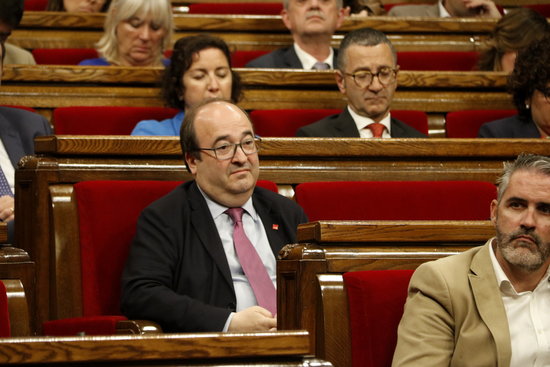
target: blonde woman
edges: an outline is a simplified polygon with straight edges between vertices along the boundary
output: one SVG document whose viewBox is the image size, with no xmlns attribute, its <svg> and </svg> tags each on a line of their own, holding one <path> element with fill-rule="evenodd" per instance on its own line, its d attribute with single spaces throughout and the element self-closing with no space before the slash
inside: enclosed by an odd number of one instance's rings
<svg viewBox="0 0 550 367">
<path fill-rule="evenodd" d="M 168 64 L 168 60 L 163 59 L 163 54 L 169 44 L 173 27 L 171 4 L 169 0 L 114 0 L 111 5 L 107 14 L 104 27 L 105 33 L 96 46 L 100 58 L 84 60 L 79 65 L 106 66 L 110 65 L 127 66 L 160 66 Z"/>
</svg>

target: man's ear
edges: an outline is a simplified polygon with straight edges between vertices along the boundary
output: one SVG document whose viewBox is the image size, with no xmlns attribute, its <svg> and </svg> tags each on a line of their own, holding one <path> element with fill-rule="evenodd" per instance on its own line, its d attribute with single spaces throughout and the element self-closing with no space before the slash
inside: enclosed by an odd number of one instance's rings
<svg viewBox="0 0 550 367">
<path fill-rule="evenodd" d="M 283 8 L 281 12 L 281 18 L 284 24 L 289 31 L 292 31 L 292 24 L 291 24 L 289 15 L 287 9 Z"/>
<path fill-rule="evenodd" d="M 343 23 L 347 15 L 348 17 L 351 9 L 348 7 L 344 8 L 343 6 L 342 8 L 338 9 L 338 16 L 336 25 L 336 29 L 339 29 L 340 27 Z"/>
<path fill-rule="evenodd" d="M 496 220 L 497 216 L 498 204 L 497 200 L 492 200 L 491 204 L 490 205 L 490 211 L 491 221 L 496 227 Z"/>
<path fill-rule="evenodd" d="M 338 87 L 341 93 L 345 95 L 346 93 L 345 79 L 344 76 L 340 70 L 335 70 L 335 79 Z"/>
<path fill-rule="evenodd" d="M 196 161 L 198 160 L 194 155 L 190 153 L 186 153 L 185 156 L 185 160 L 187 164 L 189 170 L 191 174 L 195 175 L 196 173 L 196 169 L 197 165 Z"/>
</svg>

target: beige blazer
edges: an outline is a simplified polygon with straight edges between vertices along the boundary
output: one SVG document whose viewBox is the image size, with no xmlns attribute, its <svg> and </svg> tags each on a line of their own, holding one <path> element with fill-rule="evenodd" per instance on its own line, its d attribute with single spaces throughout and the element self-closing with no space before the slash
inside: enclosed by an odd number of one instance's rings
<svg viewBox="0 0 550 367">
<path fill-rule="evenodd" d="M 467 367 L 486 366 L 509 367 L 511 355 L 511 344 L 506 314 L 490 258 L 492 238 L 483 246 L 472 249 L 458 255 L 423 264 L 416 271 L 411 279 L 408 296 L 403 316 L 398 329 L 398 340 L 392 366 L 412 366 L 425 367 L 436 366 Z"/>
</svg>

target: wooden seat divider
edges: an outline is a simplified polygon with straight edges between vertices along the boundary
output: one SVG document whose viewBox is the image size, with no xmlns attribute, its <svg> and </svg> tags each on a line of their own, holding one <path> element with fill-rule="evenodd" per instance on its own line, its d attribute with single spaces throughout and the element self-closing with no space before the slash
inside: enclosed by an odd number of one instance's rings
<svg viewBox="0 0 550 367">
<path fill-rule="evenodd" d="M 303 331 L 289 331 L 287 332 L 252 333 L 208 333 L 186 334 L 163 334 L 144 336 L 85 336 L 63 337 L 7 338 L 0 340 L 0 364 L 7 365 L 67 366 L 117 366 L 121 365 L 144 366 L 234 366 L 238 365 L 257 366 L 308 366 L 331 367 L 330 363 L 310 357 L 308 333 Z"/>
<path fill-rule="evenodd" d="M 550 151 L 550 142 L 542 139 L 397 139 L 367 140 L 356 138 L 341 139 L 305 138 L 264 138 L 260 155 L 260 178 L 276 182 L 281 193 L 293 197 L 293 187 L 298 183 L 315 181 L 450 180 L 476 180 L 494 183 L 501 171 L 503 162 L 513 160 L 522 152 L 546 154 Z M 50 283 L 56 276 L 51 256 L 55 253 L 52 226 L 51 202 L 50 189 L 52 185 L 69 185 L 86 180 L 162 180 L 181 181 L 191 179 L 185 168 L 178 137 L 84 136 L 53 136 L 37 138 L 35 144 L 36 156 L 25 157 L 16 171 L 16 212 L 20 213 L 15 225 L 17 246 L 25 250 L 36 264 L 36 307 L 33 311 L 40 325 L 43 321 L 57 318 L 57 310 L 52 306 L 56 297 L 55 284 Z"/>
<path fill-rule="evenodd" d="M 53 66 L 49 65 L 30 66 L 20 65 L 5 65 L 0 95 L 4 104 L 21 105 L 34 108 L 51 120 L 53 108 L 71 106 L 164 106 L 157 83 L 161 76 L 162 68 Z M 510 96 L 506 91 L 506 74 L 498 72 L 466 72 L 402 71 L 398 74 L 398 87 L 393 100 L 392 110 L 419 110 L 428 113 L 430 137 L 445 137 L 444 115 L 450 111 L 476 109 L 514 109 Z M 332 71 L 325 71 L 246 69 L 236 69 L 242 77 L 244 97 L 239 105 L 248 110 L 258 109 L 327 108 L 342 109 L 347 104 L 344 96 L 338 91 Z"/>
<path fill-rule="evenodd" d="M 316 356 L 331 362 L 338 367 L 351 366 L 351 347 L 348 324 L 347 301 L 341 280 L 341 274 L 352 271 L 399 269 L 414 269 L 423 262 L 459 253 L 474 246 L 481 245 L 494 235 L 494 229 L 490 221 L 318 221 L 300 225 L 298 231 L 298 243 L 285 246 L 281 251 L 277 265 L 278 315 L 278 330 L 299 329 L 309 330 Z"/>
<path fill-rule="evenodd" d="M 450 51 L 478 51 L 481 44 L 495 25 L 497 19 L 465 18 L 406 18 L 384 17 L 348 17 L 333 37 L 333 45 L 337 48 L 344 34 L 352 30 L 365 27 L 372 27 L 385 32 L 399 51 L 445 50 Z M 292 37 L 278 15 L 250 15 L 174 14 L 175 32 L 173 41 L 184 36 L 207 32 L 223 38 L 233 50 L 271 50 L 292 44 Z M 73 14 L 62 12 L 26 11 L 20 25 L 10 38 L 10 42 L 27 49 L 42 48 L 92 48 L 102 35 L 105 13 L 85 14 Z"/>
</svg>

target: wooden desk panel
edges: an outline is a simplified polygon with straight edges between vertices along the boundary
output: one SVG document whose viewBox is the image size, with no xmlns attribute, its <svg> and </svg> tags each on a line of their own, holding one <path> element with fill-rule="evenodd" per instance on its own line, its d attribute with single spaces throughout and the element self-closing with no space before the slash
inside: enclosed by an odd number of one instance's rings
<svg viewBox="0 0 550 367">
<path fill-rule="evenodd" d="M 252 333 L 207 333 L 185 334 L 161 334 L 153 336 L 97 336 L 67 337 L 10 338 L 0 340 L 0 363 L 7 365 L 64 365 L 68 363 L 72 366 L 97 365 L 109 366 L 113 365 L 174 366 L 202 365 L 213 366 L 235 366 L 239 364 L 269 366 L 307 366 L 311 363 L 321 366 L 332 366 L 328 363 L 309 357 L 308 332 L 298 331 L 288 332 Z"/>
</svg>

